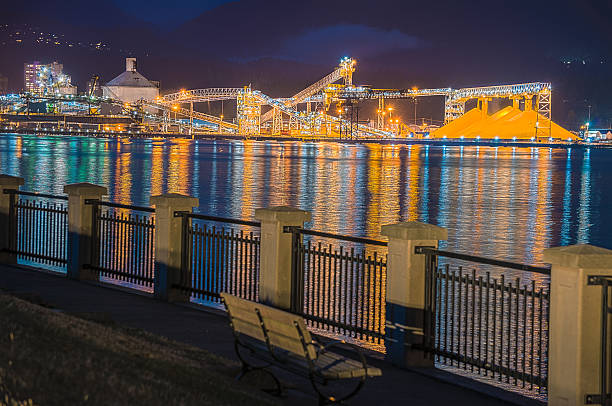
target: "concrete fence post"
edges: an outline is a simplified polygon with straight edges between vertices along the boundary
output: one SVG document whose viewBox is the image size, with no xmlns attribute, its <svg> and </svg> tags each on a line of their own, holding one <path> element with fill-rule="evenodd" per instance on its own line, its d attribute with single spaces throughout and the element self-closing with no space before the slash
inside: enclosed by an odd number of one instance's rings
<svg viewBox="0 0 612 406">
<path fill-rule="evenodd" d="M 12 189 L 19 190 L 20 186 L 24 184 L 24 178 L 1 174 L 0 177 L 0 263 L 9 264 L 13 264 L 17 263 L 17 258 L 16 254 L 5 251 L 10 248 L 11 239 L 15 238 L 15 235 L 11 235 L 11 233 L 15 234 L 16 231 L 10 223 L 10 218 L 12 206 L 16 199 L 15 194 L 4 194 L 4 189 Z"/>
<path fill-rule="evenodd" d="M 385 335 L 386 357 L 392 364 L 402 367 L 424 367 L 433 366 L 433 357 L 427 356 L 422 349 L 414 348 L 423 345 L 426 271 L 426 259 L 424 254 L 415 254 L 415 247 L 419 246 L 438 247 L 438 240 L 447 240 L 447 230 L 438 226 L 417 222 L 405 222 L 382 226 L 381 234 L 388 237 L 388 257 L 386 287 L 386 324 Z"/>
<path fill-rule="evenodd" d="M 599 394 L 601 347 L 601 314 L 602 310 L 601 285 L 589 285 L 588 276 L 612 276 L 612 250 L 586 245 L 573 246 L 552 248 L 544 250 L 544 262 L 551 263 L 549 339 L 548 372 L 548 396 L 550 405 L 584 405 L 588 395 Z"/>
<path fill-rule="evenodd" d="M 158 299 L 170 302 L 188 301 L 191 293 L 172 287 L 181 280 L 181 267 L 183 243 L 182 224 L 183 217 L 174 217 L 174 212 L 192 212 L 193 207 L 197 207 L 200 203 L 197 198 L 174 193 L 170 193 L 151 197 L 150 204 L 155 206 L 155 271 L 154 296 Z"/>
<path fill-rule="evenodd" d="M 261 221 L 260 271 L 259 292 L 260 301 L 269 305 L 289 310 L 291 306 L 292 268 L 291 264 L 292 254 L 292 234 L 283 232 L 284 226 L 294 226 L 303 227 L 305 222 L 311 220 L 311 212 L 289 207 L 282 206 L 280 207 L 261 208 L 255 210 L 255 218 Z"/>
<path fill-rule="evenodd" d="M 68 196 L 68 236 L 67 247 L 68 253 L 67 274 L 69 278 L 80 280 L 98 280 L 99 276 L 97 272 L 85 266 L 91 264 L 92 256 L 92 247 L 93 229 L 92 225 L 93 215 L 93 206 L 84 204 L 87 199 L 94 199 L 99 200 L 102 196 L 107 194 L 107 188 L 102 186 L 89 183 L 78 183 L 64 186 L 64 191 Z"/>
</svg>

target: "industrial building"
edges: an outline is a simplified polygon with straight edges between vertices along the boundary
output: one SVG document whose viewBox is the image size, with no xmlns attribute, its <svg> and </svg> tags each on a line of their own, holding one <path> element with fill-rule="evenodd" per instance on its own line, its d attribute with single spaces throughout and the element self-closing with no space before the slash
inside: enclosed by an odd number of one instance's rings
<svg viewBox="0 0 612 406">
<path fill-rule="evenodd" d="M 159 95 L 159 83 L 150 81 L 137 71 L 137 67 L 136 58 L 126 58 L 126 70 L 118 76 L 107 83 L 102 88 L 103 92 L 103 96 L 127 103 L 135 102 L 140 100 L 151 101 L 155 100 Z"/>
<path fill-rule="evenodd" d="M 43 95 L 47 94 L 68 95 L 75 95 L 77 92 L 77 87 L 71 84 L 71 77 L 63 72 L 63 65 L 57 62 L 46 65 L 37 61 L 24 64 L 24 83 L 26 92 L 30 93 Z"/>
<path fill-rule="evenodd" d="M 331 73 L 290 97 L 273 98 L 249 86 L 234 88 L 207 88 L 186 90 L 160 95 L 158 83 L 149 80 L 138 72 L 135 58 L 126 58 L 125 71 L 101 87 L 103 98 L 96 95 L 98 76 L 94 75 L 88 86 L 88 92 L 78 97 L 52 94 L 20 95 L 5 101 L 14 111 L 30 113 L 34 102 L 43 102 L 54 111 L 85 113 L 89 115 L 121 115 L 134 120 L 141 130 L 193 134 L 202 133 L 229 134 L 245 136 L 262 136 L 340 139 L 384 139 L 413 138 L 433 140 L 444 139 L 483 141 L 506 141 L 532 143 L 567 143 L 582 142 L 583 138 L 564 129 L 551 120 L 552 84 L 547 82 L 535 82 L 462 88 L 425 88 L 393 89 L 353 85 L 352 78 L 357 62 L 346 56 Z M 410 99 L 415 102 L 422 97 L 438 97 L 444 104 L 444 126 L 404 126 L 398 118 L 391 120 L 392 106 L 385 105 L 388 100 Z M 236 114 L 233 120 L 193 110 L 197 103 L 223 102 L 225 100 L 235 100 Z M 377 120 L 359 121 L 358 103 L 368 100 L 378 101 Z M 38 77 L 45 77 L 45 69 L 35 63 L 28 65 L 29 73 L 43 69 Z M 488 108 L 496 105 L 512 104 L 498 111 Z M 466 109 L 475 102 L 477 106 L 471 110 Z"/>
<path fill-rule="evenodd" d="M 33 62 L 24 64 L 24 88 L 26 92 L 38 94 L 38 75 L 40 71 L 42 66 L 40 62 L 35 61 Z"/>
</svg>

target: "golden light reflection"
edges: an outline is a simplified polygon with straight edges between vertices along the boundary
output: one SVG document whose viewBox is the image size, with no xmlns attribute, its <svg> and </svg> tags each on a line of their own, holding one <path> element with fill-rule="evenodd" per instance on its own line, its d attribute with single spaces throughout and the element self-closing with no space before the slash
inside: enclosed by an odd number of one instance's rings
<svg viewBox="0 0 612 406">
<path fill-rule="evenodd" d="M 178 193 L 186 195 L 189 193 L 189 182 L 191 178 L 190 174 L 192 166 L 190 152 L 190 147 L 193 141 L 189 139 L 182 139 L 180 138 L 173 141 L 170 146 L 170 150 L 168 166 L 168 192 L 173 193 Z"/>
<path fill-rule="evenodd" d="M 163 193 L 164 176 L 163 165 L 163 142 L 157 140 L 153 140 L 152 145 L 151 162 L 152 160 L 151 169 L 151 196 L 159 195 Z"/>
<path fill-rule="evenodd" d="M 404 217 L 406 221 L 417 221 L 419 215 L 418 211 L 419 201 L 419 193 L 418 189 L 419 179 L 419 171 L 420 165 L 419 152 L 421 149 L 420 145 L 408 146 L 408 159 L 407 192 L 406 213 Z"/>
<path fill-rule="evenodd" d="M 538 175 L 537 184 L 536 212 L 534 230 L 535 228 L 533 256 L 532 260 L 540 261 L 542 257 L 542 250 L 549 247 L 550 231 L 550 207 L 551 183 L 552 170 L 549 152 L 543 148 L 537 151 L 538 156 L 537 167 L 537 171 Z"/>
<path fill-rule="evenodd" d="M 114 176 L 115 180 L 114 195 L 114 199 L 118 202 L 124 204 L 132 204 L 131 192 L 132 180 L 132 174 L 130 169 L 131 155 L 129 149 L 130 141 L 126 137 L 125 139 L 119 139 L 116 145 L 116 153 L 117 161 L 115 167 L 115 172 Z"/>
<path fill-rule="evenodd" d="M 16 140 L 15 145 L 15 156 L 17 159 L 21 159 L 22 157 L 22 149 L 23 139 L 20 137 L 19 136 Z"/>
<path fill-rule="evenodd" d="M 0 141 L 3 147 L 0 157 L 4 173 L 25 176 L 38 191 L 60 192 L 66 182 L 91 182 L 109 186 L 110 200 L 130 204 L 148 204 L 149 196 L 169 191 L 199 196 L 203 213 L 252 220 L 255 208 L 276 205 L 289 205 L 312 211 L 313 220 L 309 227 L 321 231 L 380 239 L 380 226 L 399 221 L 423 221 L 446 226 L 449 230 L 448 249 L 517 261 L 539 262 L 543 249 L 563 241 L 568 244 L 592 239 L 592 192 L 601 188 L 593 174 L 596 168 L 586 150 L 573 149 L 571 154 L 566 149 L 494 147 L 439 147 L 416 145 L 353 145 L 328 142 L 316 143 L 241 141 L 230 142 L 181 139 L 140 140 L 136 139 L 94 140 L 55 139 L 51 142 L 41 142 L 40 137 L 18 136 Z"/>
<path fill-rule="evenodd" d="M 255 149 L 258 145 L 255 141 L 246 140 L 241 143 L 243 148 L 242 173 L 238 173 L 234 176 L 241 176 L 242 182 L 241 193 L 238 200 L 242 202 L 239 208 L 238 206 L 238 211 L 243 218 L 252 218 L 255 208 L 253 203 L 257 197 L 256 192 L 259 188 L 256 182 L 256 171 L 255 164 L 256 160 L 255 155 Z"/>
<path fill-rule="evenodd" d="M 368 160 L 367 171 L 368 175 L 367 184 L 367 189 L 369 194 L 370 202 L 366 211 L 366 219 L 371 220 L 366 222 L 366 235 L 378 235 L 380 232 L 380 224 L 378 219 L 380 218 L 380 192 L 381 182 L 382 150 L 382 146 L 378 144 L 368 144 L 366 147 L 368 151 Z"/>
</svg>

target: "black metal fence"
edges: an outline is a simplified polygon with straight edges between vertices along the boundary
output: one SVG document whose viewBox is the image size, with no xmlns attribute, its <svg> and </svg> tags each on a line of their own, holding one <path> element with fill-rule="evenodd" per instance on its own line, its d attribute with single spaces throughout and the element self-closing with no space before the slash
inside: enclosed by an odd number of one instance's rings
<svg viewBox="0 0 612 406">
<path fill-rule="evenodd" d="M 549 269 L 443 251 L 425 247 L 417 247 L 417 253 L 425 254 L 427 266 L 425 318 L 425 348 L 435 355 L 436 361 L 498 380 L 507 384 L 518 386 L 529 391 L 545 392 L 547 387 L 547 371 L 549 300 L 550 296 L 548 279 Z M 545 275 L 546 282 L 537 284 L 535 280 L 523 283 L 520 277 L 509 278 L 503 273 L 495 277 L 488 271 L 484 272 L 454 264 L 438 265 L 438 257 L 450 258 L 475 264 L 503 268 L 505 273 L 509 269 Z"/>
<path fill-rule="evenodd" d="M 64 268 L 67 263 L 67 244 L 68 226 L 66 196 L 60 196 L 7 189 L 2 192 L 10 195 L 9 220 L 9 238 L 7 251 L 16 254 L 18 259 L 44 266 L 50 266 L 54 268 Z"/>
<path fill-rule="evenodd" d="M 191 293 L 195 299 L 220 303 L 220 292 L 226 292 L 253 301 L 258 301 L 258 292 L 260 268 L 260 238 L 257 231 L 260 226 L 260 222 L 224 218 L 177 211 L 174 216 L 181 216 L 183 227 L 183 251 L 181 278 L 179 282 L 175 287 Z M 244 228 L 255 228 L 257 234 L 252 231 L 245 231 Z M 246 226 L 239 230 L 240 226 Z"/>
<path fill-rule="evenodd" d="M 386 278 L 387 259 L 385 253 L 381 254 L 375 249 L 388 246 L 386 242 L 363 238 L 350 237 L 304 229 L 297 227 L 286 227 L 285 232 L 292 232 L 292 312 L 303 315 L 310 326 L 338 334 L 380 344 L 384 336 L 385 322 Z M 304 235 L 324 238 L 331 243 L 303 241 Z M 351 247 L 344 247 L 350 243 Z"/>
<path fill-rule="evenodd" d="M 155 230 L 154 208 L 135 206 L 87 199 L 86 203 L 92 205 L 92 218 L 91 263 L 89 267 L 99 272 L 100 276 L 121 282 L 141 286 L 150 287 L 154 284 Z"/>
<path fill-rule="evenodd" d="M 541 393 L 546 393 L 548 372 L 549 269 L 438 250 L 430 247 L 417 247 L 417 253 L 426 255 L 424 348 L 439 363 Z M 292 235 L 292 274 L 291 311 L 302 315 L 313 328 L 379 345 L 384 342 L 387 263 L 387 242 L 333 234 L 287 226 L 284 231 Z M 182 256 L 180 281 L 172 287 L 188 291 L 195 300 L 219 302 L 219 293 L 227 292 L 255 302 L 259 299 L 260 254 L 260 223 L 176 211 L 175 216 L 182 218 Z M 155 221 L 154 208 L 88 200 L 92 213 L 91 268 L 112 282 L 133 284 L 140 288 L 153 286 L 155 279 Z M 11 190 L 5 190 L 10 196 L 8 251 L 23 260 L 63 267 L 67 262 L 68 218 L 67 197 Z M 606 395 L 611 351 L 608 347 L 609 290 L 612 280 L 600 277 L 596 280 L 602 285 L 602 365 L 601 396 Z M 440 258 L 456 262 L 441 265 Z M 502 271 L 489 271 L 494 267 Z"/>
<path fill-rule="evenodd" d="M 612 277 L 606 276 L 588 275 L 588 285 L 601 285 L 601 291 L 600 336 L 600 344 L 599 387 L 599 393 L 591 393 L 586 395 L 585 404 L 612 405 L 612 395 L 609 382 L 612 380 L 612 338 L 610 335 L 610 319 L 612 312 L 610 305 L 612 302 L 611 294 L 612 284 Z"/>
</svg>

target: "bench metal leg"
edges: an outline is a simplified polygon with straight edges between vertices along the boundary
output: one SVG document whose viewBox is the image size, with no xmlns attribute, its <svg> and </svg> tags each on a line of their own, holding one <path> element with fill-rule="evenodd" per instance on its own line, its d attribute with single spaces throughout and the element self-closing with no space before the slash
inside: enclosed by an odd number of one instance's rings
<svg viewBox="0 0 612 406">
<path fill-rule="evenodd" d="M 363 386 L 365 382 L 366 377 L 365 376 L 361 378 L 353 390 L 349 393 L 341 398 L 337 398 L 333 396 L 324 394 L 320 387 L 324 386 L 328 383 L 326 382 L 321 385 L 317 383 L 311 375 L 310 380 L 311 384 L 316 392 L 318 396 L 320 406 L 331 404 L 339 404 L 353 397 L 360 391 Z"/>
<path fill-rule="evenodd" d="M 247 362 L 240 352 L 240 344 L 235 340 L 235 349 L 237 356 L 241 362 L 241 372 L 237 375 L 235 379 L 239 381 L 246 375 L 251 372 L 258 371 L 262 371 L 266 373 L 271 376 L 275 383 L 276 388 L 268 389 L 263 389 L 264 391 L 272 394 L 276 396 L 282 396 L 284 392 L 284 387 L 278 378 L 270 370 L 266 369 L 272 365 L 269 363 L 265 365 L 259 366 L 252 365 Z"/>
</svg>

